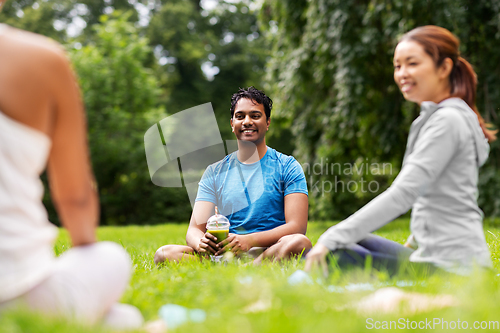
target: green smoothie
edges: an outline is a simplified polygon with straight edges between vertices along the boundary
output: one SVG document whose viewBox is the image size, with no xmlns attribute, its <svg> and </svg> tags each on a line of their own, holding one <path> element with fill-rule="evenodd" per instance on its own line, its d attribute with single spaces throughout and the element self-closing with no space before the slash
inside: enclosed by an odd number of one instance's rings
<svg viewBox="0 0 500 333">
<path fill-rule="evenodd" d="M 222 241 L 228 237 L 229 229 L 225 229 L 227 230 L 208 230 L 208 232 L 216 237 L 217 239 L 216 243 L 218 243 Z"/>
</svg>

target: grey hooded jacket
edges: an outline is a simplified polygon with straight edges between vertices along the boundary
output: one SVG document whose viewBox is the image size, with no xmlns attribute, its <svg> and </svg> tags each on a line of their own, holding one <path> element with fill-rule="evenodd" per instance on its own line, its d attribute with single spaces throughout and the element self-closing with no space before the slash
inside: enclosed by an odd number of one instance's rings
<svg viewBox="0 0 500 333">
<path fill-rule="evenodd" d="M 390 188 L 347 219 L 327 230 L 320 238 L 318 242 L 333 250 L 341 248 L 347 244 L 359 242 L 371 232 L 379 228 L 412 208 L 410 238 L 416 242 L 418 249 L 410 255 L 410 260 L 416 262 L 429 262 L 446 269 L 455 270 L 468 269 L 474 264 L 488 267 L 492 265 L 482 226 L 483 214 L 477 204 L 477 194 L 478 170 L 485 162 L 489 153 L 489 146 L 479 124 L 476 114 L 461 98 L 451 98 L 438 103 L 422 102 L 420 115 L 412 124 L 410 131 L 402 169 Z"/>
</svg>

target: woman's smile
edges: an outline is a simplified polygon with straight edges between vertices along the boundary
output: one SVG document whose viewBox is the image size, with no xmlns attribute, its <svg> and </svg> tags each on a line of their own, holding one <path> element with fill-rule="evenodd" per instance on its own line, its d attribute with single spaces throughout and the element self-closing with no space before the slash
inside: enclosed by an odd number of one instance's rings
<svg viewBox="0 0 500 333">
<path fill-rule="evenodd" d="M 437 103 L 449 97 L 450 93 L 449 78 L 443 66 L 436 67 L 434 61 L 429 54 L 427 54 L 421 45 L 412 41 L 404 41 L 399 43 L 395 50 L 394 59 L 394 79 L 400 90 L 407 100 L 420 104 L 424 101 L 431 101 Z"/>
</svg>

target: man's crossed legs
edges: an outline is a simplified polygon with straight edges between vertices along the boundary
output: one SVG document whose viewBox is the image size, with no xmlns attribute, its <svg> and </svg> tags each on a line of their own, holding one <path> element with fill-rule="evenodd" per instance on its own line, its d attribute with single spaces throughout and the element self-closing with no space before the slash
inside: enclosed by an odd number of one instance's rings
<svg viewBox="0 0 500 333">
<path fill-rule="evenodd" d="M 268 259 L 272 261 L 279 261 L 299 255 L 305 255 L 312 247 L 311 241 L 303 234 L 284 235 L 274 244 L 266 248 L 251 248 L 247 253 L 254 258 L 254 264 L 260 264 L 264 259 Z M 185 260 L 197 260 L 200 258 L 197 253 L 192 247 L 185 245 L 164 245 L 156 251 L 154 259 L 155 264 L 167 261 L 179 262 Z"/>
</svg>

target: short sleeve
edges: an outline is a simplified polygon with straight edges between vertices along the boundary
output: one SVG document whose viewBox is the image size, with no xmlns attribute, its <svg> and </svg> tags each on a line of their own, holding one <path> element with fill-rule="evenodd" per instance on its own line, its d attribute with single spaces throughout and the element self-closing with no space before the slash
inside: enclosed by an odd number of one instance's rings
<svg viewBox="0 0 500 333">
<path fill-rule="evenodd" d="M 303 193 L 308 195 L 307 184 L 305 176 L 302 168 L 296 159 L 292 157 L 289 157 L 289 160 L 284 169 L 284 173 L 283 177 L 284 183 L 284 195 L 295 193 Z"/>
<path fill-rule="evenodd" d="M 216 189 L 215 174 L 214 170 L 213 165 L 209 165 L 205 171 L 199 183 L 198 189 L 197 196 L 195 201 L 205 201 L 213 203 L 217 205 Z"/>
</svg>

